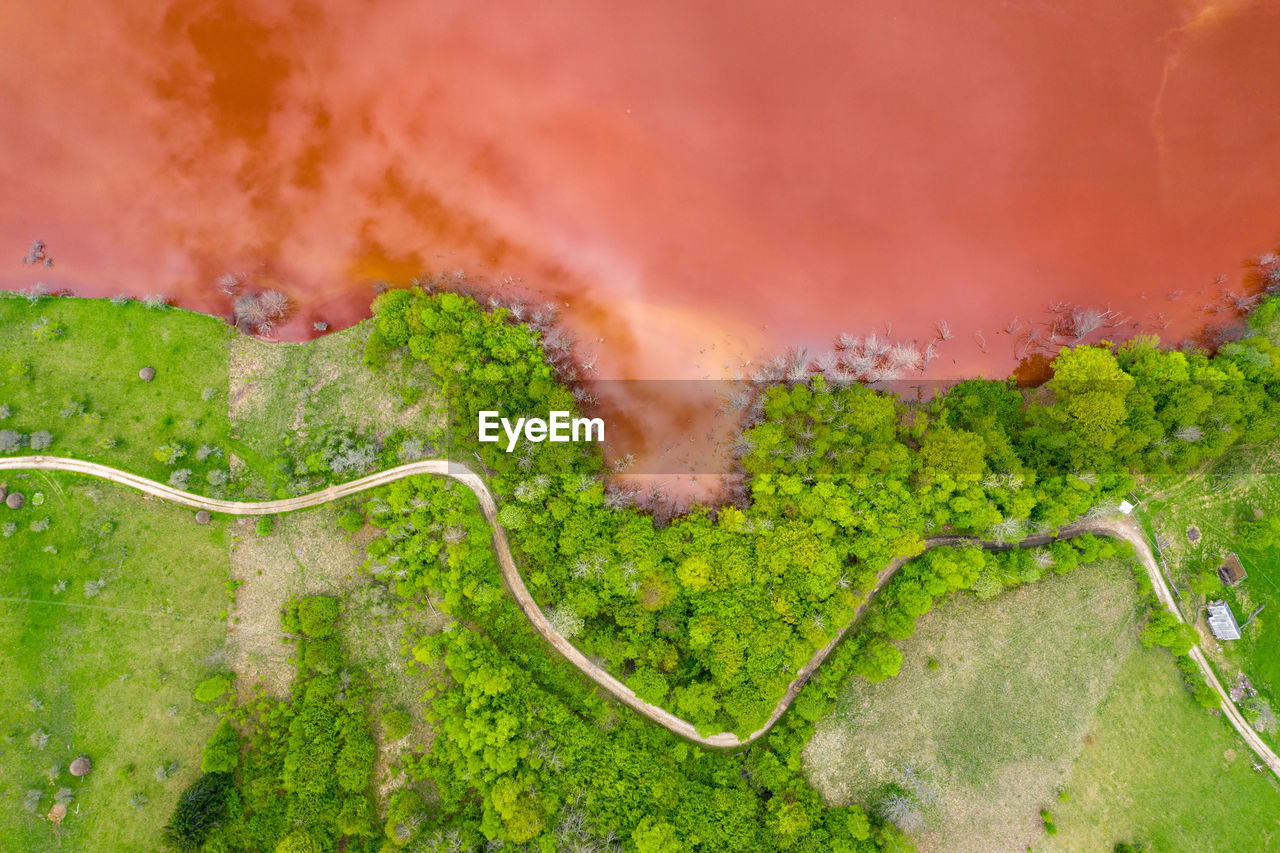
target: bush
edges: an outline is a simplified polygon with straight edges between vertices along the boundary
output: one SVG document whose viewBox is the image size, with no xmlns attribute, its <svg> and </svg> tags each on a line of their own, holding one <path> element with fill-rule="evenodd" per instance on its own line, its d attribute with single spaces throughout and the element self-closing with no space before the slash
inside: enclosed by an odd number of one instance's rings
<svg viewBox="0 0 1280 853">
<path fill-rule="evenodd" d="M 231 688 L 231 679 L 229 675 L 221 674 L 209 678 L 199 684 L 194 691 L 194 698 L 201 702 L 211 702 L 226 694 Z"/>
<path fill-rule="evenodd" d="M 305 665 L 321 674 L 331 674 L 338 671 L 343 663 L 343 655 L 340 642 L 334 637 L 309 641 L 304 644 L 303 657 Z"/>
<path fill-rule="evenodd" d="M 162 839 L 167 846 L 180 851 L 196 851 L 227 814 L 233 781 L 231 773 L 206 773 L 200 777 L 181 794 L 169 821 L 162 830 Z"/>
<path fill-rule="evenodd" d="M 326 596 L 311 596 L 302 599 L 296 603 L 296 623 L 298 630 L 309 638 L 322 639 L 331 636 L 334 632 L 336 622 L 340 614 L 339 602 L 334 598 Z"/>
<path fill-rule="evenodd" d="M 321 845 L 304 829 L 297 829 L 282 839 L 275 848 L 275 853 L 321 853 Z"/>
<path fill-rule="evenodd" d="M 398 740 L 408 734 L 412 726 L 412 718 L 404 708 L 396 706 L 386 710 L 382 716 L 383 740 L 390 741 Z"/>
<path fill-rule="evenodd" d="M 376 745 L 365 729 L 355 729 L 347 738 L 335 761 L 334 770 L 339 786 L 347 792 L 359 792 L 367 788 L 376 757 Z"/>
<path fill-rule="evenodd" d="M 364 515 L 356 510 L 352 510 L 344 513 L 339 517 L 338 524 L 341 529 L 353 534 L 360 531 L 364 527 L 365 521 Z"/>
<path fill-rule="evenodd" d="M 201 770 L 205 773 L 228 773 L 234 771 L 238 765 L 240 754 L 240 735 L 227 719 L 223 719 L 204 748 L 201 761 Z"/>
<path fill-rule="evenodd" d="M 256 524 L 256 531 L 259 536 L 268 536 L 273 532 L 274 526 L 273 518 L 269 516 L 260 516 Z"/>
<path fill-rule="evenodd" d="M 387 838 L 398 847 L 403 847 L 413 840 L 416 831 L 416 824 L 410 820 L 423 807 L 420 795 L 412 789 L 404 789 L 397 792 L 391 797 L 388 807 L 384 831 Z"/>
</svg>

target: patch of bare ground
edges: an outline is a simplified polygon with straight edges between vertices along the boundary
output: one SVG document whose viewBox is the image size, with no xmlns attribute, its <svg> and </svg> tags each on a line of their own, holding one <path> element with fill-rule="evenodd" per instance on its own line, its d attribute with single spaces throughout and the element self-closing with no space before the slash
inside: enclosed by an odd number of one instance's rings
<svg viewBox="0 0 1280 853">
<path fill-rule="evenodd" d="M 231 578 L 239 583 L 233 608 L 229 612 L 229 642 L 233 666 L 245 687 L 259 680 L 273 695 L 287 695 L 294 672 L 290 659 L 294 648 L 286 643 L 280 618 L 282 605 L 293 596 L 321 593 L 340 593 L 345 589 L 367 582 L 361 569 L 368 535 L 349 538 L 337 525 L 337 509 L 327 506 L 275 518 L 275 528 L 268 536 L 257 535 L 253 518 L 240 518 L 232 526 Z"/>
<path fill-rule="evenodd" d="M 888 787 L 914 774 L 924 777 L 926 793 L 919 810 L 924 823 L 915 836 L 921 851 L 1021 850 L 1044 834 L 1037 815 L 1065 782 L 1099 709 L 1124 661 L 1138 648 L 1134 613 L 1135 591 L 1129 570 L 1117 561 L 1079 568 L 1071 575 L 1047 579 L 982 603 L 969 595 L 950 600 L 922 619 L 916 634 L 902 645 L 905 659 L 899 676 L 879 685 L 855 678 L 846 687 L 834 712 L 821 722 L 805 753 L 806 774 L 830 804 L 858 802 L 876 811 Z"/>
</svg>

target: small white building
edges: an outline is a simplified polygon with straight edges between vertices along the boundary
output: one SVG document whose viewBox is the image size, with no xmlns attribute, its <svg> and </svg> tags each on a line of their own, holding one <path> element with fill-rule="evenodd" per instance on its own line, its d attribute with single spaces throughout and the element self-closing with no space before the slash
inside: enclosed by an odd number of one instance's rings
<svg viewBox="0 0 1280 853">
<path fill-rule="evenodd" d="M 1127 500 L 1123 500 L 1119 505 L 1119 511 L 1125 515 L 1130 515 L 1136 506 Z"/>
<path fill-rule="evenodd" d="M 1208 606 L 1208 623 L 1213 636 L 1220 640 L 1237 640 L 1241 638 L 1240 628 L 1228 604 L 1222 601 L 1213 601 Z"/>
</svg>

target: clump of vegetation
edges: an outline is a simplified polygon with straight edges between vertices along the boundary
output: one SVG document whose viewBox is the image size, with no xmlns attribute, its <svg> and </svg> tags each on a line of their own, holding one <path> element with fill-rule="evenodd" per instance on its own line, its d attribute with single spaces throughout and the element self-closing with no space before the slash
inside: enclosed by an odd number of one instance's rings
<svg viewBox="0 0 1280 853">
<path fill-rule="evenodd" d="M 219 674 L 206 679 L 197 686 L 194 692 L 194 698 L 200 702 L 212 702 L 224 696 L 231 690 L 232 684 L 231 676 L 226 674 Z"/>
<path fill-rule="evenodd" d="M 303 598 L 292 604 L 286 611 L 283 623 L 288 630 L 298 632 L 310 639 L 317 640 L 327 638 L 334 634 L 341 609 L 339 601 L 333 597 L 317 595 Z"/>
<path fill-rule="evenodd" d="M 290 602 L 286 609 L 289 620 L 305 627 L 298 642 L 298 671 L 288 700 L 257 697 L 235 707 L 210 738 L 202 757 L 203 780 L 214 777 L 234 809 L 225 812 L 203 798 L 183 798 L 170 821 L 170 827 L 195 827 L 182 836 L 219 849 L 292 850 L 374 850 L 369 841 L 377 831 L 371 788 L 376 751 L 367 712 L 374 694 L 366 678 L 348 667 L 339 638 L 332 636 L 338 613 L 336 598 L 313 596 Z"/>
<path fill-rule="evenodd" d="M 412 725 L 412 718 L 407 710 L 399 706 L 394 706 L 385 710 L 381 718 L 384 739 L 389 742 L 398 740 L 404 737 L 410 732 Z"/>
<path fill-rule="evenodd" d="M 256 523 L 256 531 L 258 536 L 268 536 L 274 531 L 274 519 L 269 516 L 260 516 Z"/>
<path fill-rule="evenodd" d="M 175 850 L 184 851 L 198 851 L 215 829 L 221 825 L 228 813 L 234 792 L 233 776 L 228 772 L 204 773 L 181 794 L 177 805 L 162 833 L 163 841 Z"/>
</svg>

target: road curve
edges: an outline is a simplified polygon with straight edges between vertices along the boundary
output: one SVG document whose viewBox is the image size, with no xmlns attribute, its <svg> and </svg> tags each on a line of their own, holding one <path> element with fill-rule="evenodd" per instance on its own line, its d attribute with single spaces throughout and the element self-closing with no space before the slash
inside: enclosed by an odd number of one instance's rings
<svg viewBox="0 0 1280 853">
<path fill-rule="evenodd" d="M 763 726 L 743 739 L 730 732 L 702 736 L 693 725 L 661 707 L 642 701 L 631 689 L 589 659 L 555 630 L 528 590 L 516 566 L 506 535 L 497 518 L 497 505 L 483 480 L 463 464 L 437 459 L 412 462 L 294 498 L 256 502 L 230 501 L 199 496 L 128 472 L 92 462 L 53 456 L 0 457 L 0 470 L 38 470 L 77 473 L 114 482 L 179 505 L 232 515 L 264 515 L 311 508 L 415 475 L 430 474 L 450 477 L 473 491 L 492 530 L 494 548 L 506 584 L 537 632 L 572 664 L 625 705 L 676 734 L 707 747 L 735 747 L 749 744 L 766 733 L 785 713 L 809 679 L 856 624 L 878 592 L 910 558 L 898 558 L 882 570 L 851 621 L 799 671 Z M 1129 541 L 1150 576 L 1158 600 L 1182 622 L 1183 618 L 1141 530 L 1130 518 L 1089 520 L 1063 527 L 1056 536 L 1037 534 L 1011 545 L 955 536 L 936 537 L 925 541 L 925 548 L 971 546 L 995 549 L 1036 546 L 1089 533 Z M 1280 759 L 1245 720 L 1227 694 L 1201 650 L 1197 646 L 1189 653 L 1222 701 L 1222 711 L 1245 742 L 1276 775 L 1280 777 Z"/>
</svg>

